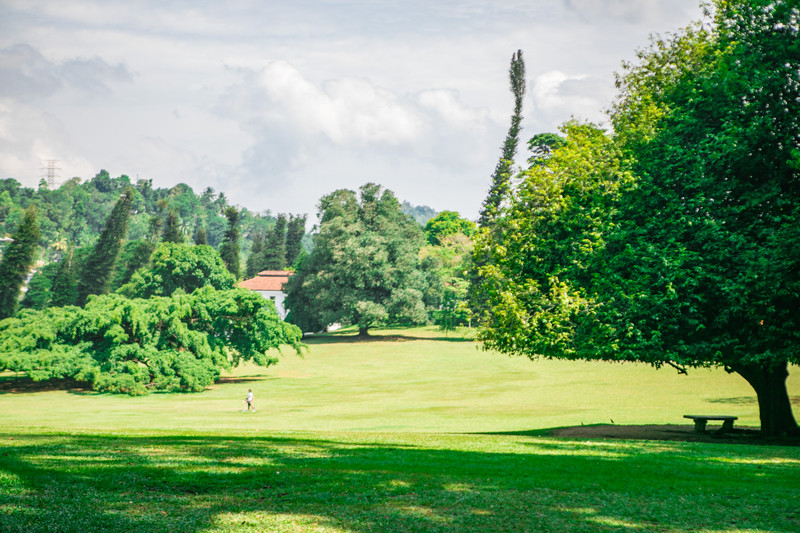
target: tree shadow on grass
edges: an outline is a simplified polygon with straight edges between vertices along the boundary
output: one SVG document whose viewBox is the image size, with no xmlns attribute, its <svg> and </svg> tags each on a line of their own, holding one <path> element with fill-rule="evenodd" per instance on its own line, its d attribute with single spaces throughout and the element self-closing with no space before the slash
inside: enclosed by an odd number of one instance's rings
<svg viewBox="0 0 800 533">
<path fill-rule="evenodd" d="M 0 530 L 5 532 L 76 531 L 177 532 L 224 531 L 570 531 L 615 531 L 752 529 L 793 532 L 800 528 L 796 506 L 800 485 L 794 470 L 800 454 L 762 448 L 700 449 L 674 443 L 648 448 L 627 444 L 610 447 L 580 446 L 555 440 L 514 437 L 497 445 L 467 441 L 467 449 L 289 437 L 158 436 L 130 437 L 87 435 L 0 435 Z"/>
<path fill-rule="evenodd" d="M 0 377 L 0 394 L 5 394 L 26 393 L 59 390 L 67 390 L 85 393 L 94 392 L 90 383 L 68 379 L 54 379 L 42 381 L 36 381 L 25 375 L 4 375 Z"/>
<path fill-rule="evenodd" d="M 416 341 L 430 341 L 460 343 L 475 343 L 476 340 L 462 337 L 448 337 L 443 334 L 435 337 L 406 335 L 386 334 L 371 334 L 366 337 L 362 337 L 356 334 L 343 335 L 327 334 L 304 336 L 303 342 L 310 345 L 344 344 L 351 343 L 370 343 L 377 342 L 398 343 Z"/>
<path fill-rule="evenodd" d="M 721 425 L 709 425 L 707 431 L 700 433 L 696 432 L 692 424 L 654 425 L 629 425 L 596 424 L 592 425 L 572 426 L 553 428 L 514 431 L 504 432 L 488 432 L 482 434 L 495 435 L 553 437 L 568 439 L 583 439 L 665 441 L 675 441 L 699 443 L 715 443 L 745 445 L 763 445 L 800 446 L 800 439 L 794 437 L 776 438 L 772 437 L 768 438 L 762 437 L 758 428 L 738 427 L 731 430 L 721 431 Z"/>
</svg>

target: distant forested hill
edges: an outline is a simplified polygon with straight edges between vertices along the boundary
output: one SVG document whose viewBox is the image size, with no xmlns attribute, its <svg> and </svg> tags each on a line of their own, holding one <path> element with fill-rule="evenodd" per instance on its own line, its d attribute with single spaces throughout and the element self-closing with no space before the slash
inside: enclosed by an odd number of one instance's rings
<svg viewBox="0 0 800 533">
<path fill-rule="evenodd" d="M 428 206 L 414 206 L 405 200 L 401 205 L 402 212 L 413 217 L 423 228 L 427 222 L 439 214 L 440 213 Z"/>
<path fill-rule="evenodd" d="M 188 185 L 179 184 L 171 188 L 154 188 L 151 180 L 137 180 L 134 184 L 128 176 L 111 177 L 107 171 L 103 170 L 90 180 L 72 179 L 51 190 L 42 182 L 38 189 L 24 187 L 15 179 L 0 179 L 0 237 L 12 233 L 22 219 L 25 209 L 32 204 L 36 204 L 42 234 L 43 258 L 46 262 L 69 245 L 77 247 L 94 244 L 106 219 L 125 186 L 132 185 L 136 191 L 127 240 L 148 239 L 156 240 L 169 213 L 177 215 L 179 230 L 190 242 L 201 228 L 205 230 L 208 244 L 219 248 L 227 223 L 222 211 L 229 205 L 223 192 L 216 192 L 210 187 L 197 194 Z M 242 253 L 248 252 L 253 234 L 266 232 L 275 226 L 276 219 L 269 212 L 257 213 L 242 208 L 241 217 Z"/>
</svg>

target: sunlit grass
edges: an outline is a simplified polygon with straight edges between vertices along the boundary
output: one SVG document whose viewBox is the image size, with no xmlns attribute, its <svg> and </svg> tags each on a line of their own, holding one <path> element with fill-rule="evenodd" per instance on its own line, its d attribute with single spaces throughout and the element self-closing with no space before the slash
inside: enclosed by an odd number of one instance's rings
<svg viewBox="0 0 800 533">
<path fill-rule="evenodd" d="M 521 431 L 586 424 L 690 424 L 682 415 L 696 413 L 738 415 L 737 426 L 758 426 L 758 410 L 754 392 L 741 377 L 720 370 L 697 369 L 682 377 L 670 368 L 657 370 L 645 365 L 541 360 L 533 362 L 478 350 L 474 341 L 451 334 L 447 338 L 433 327 L 408 330 L 377 330 L 373 339 L 365 343 L 343 334 L 308 339 L 309 351 L 301 358 L 288 351 L 274 367 L 243 366 L 226 375 L 223 381 L 201 394 L 156 394 L 135 398 L 82 391 L 47 390 L 22 394 L 0 394 L 1 427 L 104 430 L 128 429 L 271 431 L 286 430 L 468 432 Z M 258 411 L 254 414 L 242 414 L 243 400 L 248 388 L 254 389 Z M 800 379 L 794 367 L 788 382 L 791 396 L 800 399 Z M 11 376 L 0 376 L 0 384 L 7 384 Z"/>
<path fill-rule="evenodd" d="M 585 424 L 690 424 L 682 414 L 710 411 L 740 416 L 737 426 L 758 424 L 757 404 L 750 388 L 737 376 L 714 370 L 690 371 L 689 377 L 640 365 L 524 360 L 478 351 L 472 339 L 421 329 L 375 331 L 377 338 L 359 343 L 346 333 L 308 340 L 309 350 L 302 358 L 286 353 L 275 367 L 243 366 L 203 394 L 158 394 L 135 398 L 75 390 L 0 391 L 0 530 L 4 532 L 252 532 L 537 531 L 800 532 L 800 447 L 687 442 L 566 439 L 548 438 L 539 429 Z M 247 388 L 256 391 L 257 414 L 240 413 Z M 790 396 L 800 397 L 800 382 L 793 374 L 789 381 Z M 6 388 L 10 376 L 0 376 Z"/>
</svg>

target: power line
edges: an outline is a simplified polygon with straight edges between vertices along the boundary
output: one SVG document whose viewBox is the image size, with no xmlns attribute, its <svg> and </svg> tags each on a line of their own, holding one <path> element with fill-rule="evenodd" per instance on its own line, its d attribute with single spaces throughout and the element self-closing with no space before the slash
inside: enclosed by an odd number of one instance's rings
<svg viewBox="0 0 800 533">
<path fill-rule="evenodd" d="M 63 170 L 56 166 L 59 160 L 51 159 L 47 161 L 47 166 L 42 168 L 41 170 L 46 170 L 46 176 L 45 176 L 49 188 L 53 189 L 55 185 L 55 181 L 57 176 L 57 171 Z"/>
</svg>

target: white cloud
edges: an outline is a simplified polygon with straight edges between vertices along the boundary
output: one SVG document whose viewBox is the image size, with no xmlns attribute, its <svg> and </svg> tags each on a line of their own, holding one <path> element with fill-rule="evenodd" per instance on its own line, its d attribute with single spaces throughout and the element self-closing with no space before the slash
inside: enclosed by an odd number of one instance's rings
<svg viewBox="0 0 800 533">
<path fill-rule="evenodd" d="M 35 185 L 46 173 L 43 167 L 48 160 L 58 160 L 59 177 L 66 179 L 76 176 L 93 176 L 96 170 L 82 154 L 72 146 L 64 126 L 58 119 L 31 106 L 13 99 L 0 97 L 0 173 L 0 179 L 10 177 L 14 178 L 29 177 L 27 185 Z"/>
<path fill-rule="evenodd" d="M 277 2 L 186 0 L 165 3 L 154 0 L 5 0 L 0 5 L 0 96 L 11 98 L 15 110 L 0 113 L 0 126 L 19 133 L 0 139 L 0 173 L 35 186 L 44 159 L 59 159 L 65 175 L 91 177 L 100 169 L 153 179 L 156 186 L 170 187 L 180 180 L 199 190 L 208 184 L 251 210 L 311 212 L 320 195 L 340 187 L 354 188 L 374 180 L 397 192 L 399 198 L 475 216 L 485 193 L 507 128 L 513 102 L 507 87 L 508 59 L 517 48 L 524 51 L 529 74 L 523 140 L 540 131 L 552 131 L 571 116 L 601 121 L 614 93 L 612 71 L 646 41 L 648 32 L 675 29 L 700 14 L 696 0 L 510 0 L 500 3 L 488 0 L 385 3 L 356 0 Z"/>
<path fill-rule="evenodd" d="M 654 26 L 660 24 L 665 20 L 678 20 L 684 25 L 689 22 L 691 16 L 697 12 L 697 1 L 693 4 L 671 0 L 564 0 L 566 6 L 582 18 L 593 21 L 606 20 L 622 21 L 629 24 L 648 25 Z"/>
<path fill-rule="evenodd" d="M 428 153 L 431 145 L 438 146 L 449 132 L 460 137 L 465 133 L 483 135 L 490 123 L 488 111 L 469 108 L 459 101 L 457 92 L 444 90 L 428 90 L 415 95 L 399 95 L 375 85 L 366 79 L 342 78 L 314 84 L 287 61 L 270 62 L 260 73 L 243 72 L 243 81 L 230 89 L 217 107 L 220 115 L 236 121 L 257 140 L 248 152 L 251 162 L 261 161 L 259 167 L 275 170 L 292 168 L 314 157 L 320 145 L 329 144 L 343 150 L 380 149 L 392 147 L 417 153 L 415 157 Z M 269 165 L 263 158 L 273 159 Z"/>
<path fill-rule="evenodd" d="M 587 120 L 600 124 L 608 122 L 603 109 L 608 107 L 614 95 L 613 79 L 609 76 L 605 79 L 586 75 L 569 75 L 560 71 L 549 71 L 536 77 L 531 84 L 531 95 L 534 109 L 530 120 L 536 132 L 553 131 L 555 126 L 572 117 L 581 120 Z"/>
</svg>

